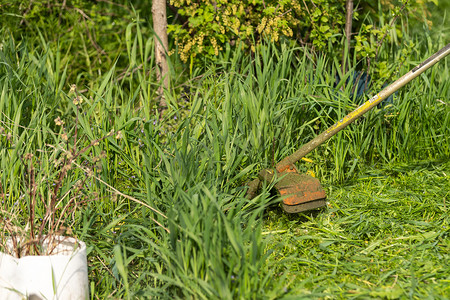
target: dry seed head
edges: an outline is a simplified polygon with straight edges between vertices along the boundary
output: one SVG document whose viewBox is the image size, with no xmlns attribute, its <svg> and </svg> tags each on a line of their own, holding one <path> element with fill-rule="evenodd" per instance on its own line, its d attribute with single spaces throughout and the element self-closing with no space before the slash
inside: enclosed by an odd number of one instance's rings
<svg viewBox="0 0 450 300">
<path fill-rule="evenodd" d="M 66 158 L 69 160 L 73 158 L 73 157 L 72 153 L 68 151 L 68 152 L 65 153 Z"/>
<path fill-rule="evenodd" d="M 72 235 L 73 233 L 72 229 L 64 226 L 62 226 L 58 229 L 57 229 L 55 233 L 59 235 L 63 235 L 64 234 L 68 235 Z"/>
<path fill-rule="evenodd" d="M 68 229 L 67 227 L 66 234 L 70 236 L 73 234 L 73 233 L 72 229 L 69 227 Z"/>
<path fill-rule="evenodd" d="M 62 169 L 63 172 L 67 172 L 68 171 L 72 168 L 71 164 L 66 164 Z"/>
<path fill-rule="evenodd" d="M 22 157 L 26 160 L 31 160 L 32 159 L 34 155 L 32 153 L 28 153 L 26 154 Z"/>
<path fill-rule="evenodd" d="M 61 137 L 64 141 L 68 141 L 68 137 L 66 133 L 63 133 L 61 136 Z"/>
<path fill-rule="evenodd" d="M 122 132 L 120 131 L 118 131 L 115 138 L 118 139 L 122 139 L 123 137 Z"/>
<path fill-rule="evenodd" d="M 64 125 L 64 121 L 60 119 L 59 115 L 55 120 L 54 118 L 54 121 L 57 126 L 61 126 Z"/>
<path fill-rule="evenodd" d="M 76 88 L 76 84 L 72 84 L 70 87 L 70 89 L 69 93 L 75 92 L 77 87 Z"/>
<path fill-rule="evenodd" d="M 76 105 L 78 105 L 82 103 L 83 102 L 83 98 L 80 96 L 76 96 L 73 100 L 73 104 Z"/>
<path fill-rule="evenodd" d="M 59 159 L 55 161 L 54 166 L 56 167 L 60 165 L 61 164 L 62 164 L 63 159 L 61 156 Z"/>
<path fill-rule="evenodd" d="M 83 183 L 82 180 L 78 180 L 75 185 L 75 186 L 77 189 L 81 189 L 83 187 Z"/>
</svg>

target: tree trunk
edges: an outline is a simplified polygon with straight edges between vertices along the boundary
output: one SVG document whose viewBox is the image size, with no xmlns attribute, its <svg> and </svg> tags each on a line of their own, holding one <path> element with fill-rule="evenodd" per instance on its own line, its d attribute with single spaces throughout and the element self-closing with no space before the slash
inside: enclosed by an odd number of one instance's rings
<svg viewBox="0 0 450 300">
<path fill-rule="evenodd" d="M 153 24 L 155 35 L 155 56 L 157 68 L 157 79 L 159 83 L 158 94 L 160 99 L 159 106 L 159 111 L 162 112 L 167 108 L 167 104 L 164 97 L 164 88 L 168 89 L 169 83 L 169 69 L 167 60 L 168 50 L 167 20 L 166 7 L 166 0 L 152 0 L 152 10 Z"/>
<path fill-rule="evenodd" d="M 350 52 L 350 46 L 352 26 L 353 6 L 353 0 L 346 0 L 346 20 L 345 29 L 346 41 L 346 45 L 344 45 L 342 61 L 342 72 L 347 74 L 348 70 L 348 69 L 346 61 L 346 52 L 349 57 L 348 53 Z"/>
</svg>

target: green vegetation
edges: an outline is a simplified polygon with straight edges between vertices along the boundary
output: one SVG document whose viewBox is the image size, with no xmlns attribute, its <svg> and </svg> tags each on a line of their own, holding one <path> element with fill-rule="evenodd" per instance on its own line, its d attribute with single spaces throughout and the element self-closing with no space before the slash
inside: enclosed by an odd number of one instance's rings
<svg viewBox="0 0 450 300">
<path fill-rule="evenodd" d="M 362 173 L 353 181 L 341 186 L 328 185 L 329 205 L 325 213 L 296 216 L 287 216 L 276 210 L 269 211 L 265 218 L 263 234 L 267 237 L 269 248 L 274 251 L 269 260 L 271 265 L 289 291 L 288 295 L 301 295 L 312 298 L 360 298 L 393 299 L 402 298 L 425 299 L 446 299 L 449 293 L 448 275 L 450 268 L 448 263 L 449 237 L 448 193 L 449 189 L 449 159 L 445 161 L 431 161 L 389 165 L 376 169 L 370 169 Z"/>
<path fill-rule="evenodd" d="M 181 18 L 183 21 L 169 25 L 168 31 L 173 35 L 181 59 L 185 62 L 203 61 L 205 57 L 209 59 L 213 58 L 228 47 L 238 45 L 242 41 L 254 51 L 255 47 L 266 38 L 275 43 L 288 40 L 294 40 L 302 45 L 307 45 L 315 50 L 324 51 L 334 56 L 341 55 L 343 46 L 342 37 L 346 14 L 345 1 L 335 0 L 300 1 L 290 0 L 279 1 L 267 0 L 254 0 L 248 1 L 230 0 L 210 1 L 170 0 L 171 4 L 178 9 L 175 18 Z M 354 36 L 356 52 L 359 58 L 367 57 L 374 58 L 380 41 L 385 37 L 389 39 L 396 39 L 402 32 L 401 23 L 406 22 L 407 18 L 424 23 L 429 22 L 429 7 L 435 7 L 427 4 L 435 1 L 404 0 L 396 1 L 368 1 L 355 2 L 353 27 L 356 32 Z M 367 23 L 368 19 L 373 20 L 377 26 L 373 26 Z M 400 21 L 396 25 L 395 20 L 400 17 Z M 395 22 L 386 22 L 391 19 Z M 387 35 L 388 30 L 392 34 Z"/>
<path fill-rule="evenodd" d="M 50 32 L 45 24 L 20 38 L 1 28 L 0 65 L 0 178 L 1 218 L 15 228 L 26 229 L 28 206 L 33 201 L 29 160 L 34 161 L 39 187 L 34 222 L 37 227 L 54 192 L 53 184 L 71 151 L 85 149 L 71 164 L 70 172 L 57 192 L 57 218 L 63 216 L 61 228 L 85 241 L 87 246 L 92 299 L 163 298 L 225 299 L 298 298 L 382 298 L 445 299 L 449 292 L 449 264 L 450 88 L 448 57 L 394 95 L 394 101 L 372 111 L 307 156 L 313 163 L 300 162 L 297 167 L 303 171 L 312 170 L 326 187 L 329 205 L 325 209 L 307 214 L 287 215 L 279 208 L 280 199 L 266 186 L 254 200 L 245 199 L 245 183 L 254 178 L 261 169 L 270 167 L 359 105 L 361 101 L 352 86 L 343 82 L 366 63 L 352 55 L 348 74 L 341 74 L 340 59 L 311 51 L 291 41 L 283 41 L 278 45 L 264 39 L 250 56 L 242 46 L 224 49 L 213 63 L 184 72 L 186 66 L 174 58 L 172 63 L 174 88 L 165 92 L 169 108 L 162 117 L 155 114 L 157 82 L 154 75 L 153 38 L 145 22 L 137 18 L 100 44 L 101 48 L 111 47 L 110 60 L 100 60 L 91 43 L 65 33 L 63 25 L 58 39 L 48 39 Z M 441 27 L 424 31 L 402 31 L 402 43 L 386 40 L 379 49 L 379 66 L 370 69 L 375 89 L 391 82 L 449 42 L 448 28 L 443 21 Z M 343 79 L 336 87 L 336 75 Z M 9 232 L 1 232 L 2 242 Z"/>
</svg>

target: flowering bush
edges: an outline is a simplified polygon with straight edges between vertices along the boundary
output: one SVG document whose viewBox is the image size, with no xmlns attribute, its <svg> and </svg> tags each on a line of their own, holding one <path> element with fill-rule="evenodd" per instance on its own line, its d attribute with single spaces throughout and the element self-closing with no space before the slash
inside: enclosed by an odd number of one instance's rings
<svg viewBox="0 0 450 300">
<path fill-rule="evenodd" d="M 169 25 L 168 32 L 174 36 L 175 42 L 178 46 L 181 59 L 186 62 L 191 57 L 195 57 L 200 54 L 204 56 L 217 56 L 226 43 L 232 46 L 242 41 L 253 49 L 256 44 L 265 36 L 273 42 L 277 42 L 283 37 L 294 38 L 305 43 L 314 37 L 313 45 L 319 48 L 324 48 L 326 39 L 335 39 L 335 35 L 340 32 L 346 16 L 335 12 L 343 11 L 342 1 L 332 0 L 324 0 L 313 3 L 309 1 L 302 3 L 294 0 L 272 1 L 253 0 L 247 1 L 229 0 L 209 1 L 171 0 L 170 4 L 179 8 L 178 13 L 182 16 L 188 17 L 186 23 Z"/>
<path fill-rule="evenodd" d="M 294 39 L 301 44 L 306 44 L 318 50 L 329 51 L 341 51 L 341 43 L 345 22 L 345 0 L 325 0 L 307 1 L 285 0 L 280 1 L 270 0 L 218 0 L 214 1 L 204 0 L 195 1 L 187 0 L 170 0 L 170 4 L 178 9 L 177 14 L 186 19 L 182 21 L 168 26 L 168 32 L 173 37 L 182 61 L 194 61 L 200 56 L 210 58 L 218 55 L 228 43 L 231 47 L 242 42 L 245 47 L 255 50 L 255 46 L 266 36 L 271 42 L 277 42 L 283 38 Z M 399 1 L 373 0 L 362 3 L 354 9 L 353 18 L 353 31 L 356 37 L 356 50 L 360 57 L 374 56 L 379 42 L 392 25 L 387 21 L 397 17 L 402 13 L 407 13 L 418 18 L 422 17 L 428 1 L 414 0 L 410 1 L 404 0 Z M 360 16 L 370 15 L 374 21 L 384 20 L 379 27 L 363 23 L 368 21 Z M 334 47 L 328 47 L 330 43 Z"/>
</svg>

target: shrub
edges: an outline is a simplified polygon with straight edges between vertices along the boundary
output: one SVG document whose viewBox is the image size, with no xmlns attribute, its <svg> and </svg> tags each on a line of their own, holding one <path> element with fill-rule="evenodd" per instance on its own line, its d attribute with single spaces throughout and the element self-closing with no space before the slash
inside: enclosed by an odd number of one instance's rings
<svg viewBox="0 0 450 300">
<path fill-rule="evenodd" d="M 169 25 L 168 31 L 173 37 L 182 61 L 199 61 L 200 57 L 208 59 L 218 55 L 228 44 L 232 46 L 238 45 L 241 40 L 247 49 L 255 50 L 255 46 L 265 37 L 269 38 L 271 42 L 278 42 L 282 39 L 293 39 L 304 45 L 311 46 L 317 50 L 339 54 L 342 50 L 341 40 L 345 23 L 345 1 L 339 0 L 297 1 L 293 0 L 276 1 L 272 0 L 249 0 L 245 1 L 231 0 L 205 1 L 177 0 L 171 0 L 170 4 L 177 8 L 177 14 L 183 18 L 182 22 Z M 390 22 L 402 15 L 409 15 L 415 18 L 427 18 L 427 3 L 436 1 L 405 0 L 399 1 L 374 0 L 364 2 L 355 7 L 353 17 L 354 21 L 353 32 L 355 32 L 355 49 L 359 58 L 366 57 L 375 57 L 377 48 L 388 33 L 393 36 L 395 32 L 388 32 L 393 30 L 400 34 L 401 30 L 395 27 L 395 22 Z M 374 24 L 367 24 L 368 20 L 373 20 Z"/>
<path fill-rule="evenodd" d="M 50 0 L 40 0 L 30 1 L 26 0 L 8 1 L 0 0 L 0 27 L 9 32 L 17 39 L 28 36 L 28 42 L 33 42 L 38 46 L 44 39 L 51 48 L 52 52 L 62 54 L 61 66 L 67 64 L 68 76 L 71 83 L 87 83 L 91 79 L 100 75 L 110 69 L 112 64 L 117 61 L 117 65 L 125 67 L 125 48 L 122 37 L 125 33 L 128 24 L 131 23 L 137 12 L 126 6 L 127 1 L 93 1 L 71 0 L 64 1 Z"/>
</svg>

